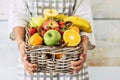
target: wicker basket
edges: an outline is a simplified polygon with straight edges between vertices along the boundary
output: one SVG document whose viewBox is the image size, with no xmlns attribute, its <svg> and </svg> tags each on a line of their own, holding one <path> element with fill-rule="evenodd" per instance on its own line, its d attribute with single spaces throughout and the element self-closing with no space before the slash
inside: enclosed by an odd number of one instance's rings
<svg viewBox="0 0 120 80">
<path fill-rule="evenodd" d="M 80 53 L 82 53 L 82 49 L 83 50 L 81 46 L 80 45 L 76 47 L 66 47 L 52 46 L 54 47 L 42 45 L 36 46 L 30 46 L 29 40 L 30 36 L 30 35 L 27 28 L 26 29 L 26 52 L 28 56 L 28 58 L 31 63 L 35 63 L 38 64 L 38 68 L 36 72 L 52 73 L 71 73 L 73 72 L 71 67 L 71 63 L 69 62 L 76 60 L 80 59 L 79 58 Z M 62 55 L 63 53 L 62 58 L 58 59 L 55 58 L 55 55 L 59 53 L 62 53 Z"/>
</svg>

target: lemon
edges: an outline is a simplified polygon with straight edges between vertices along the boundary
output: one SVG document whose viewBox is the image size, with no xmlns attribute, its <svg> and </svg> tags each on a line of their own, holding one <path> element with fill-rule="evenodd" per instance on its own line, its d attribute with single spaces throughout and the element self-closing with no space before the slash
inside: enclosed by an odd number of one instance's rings
<svg viewBox="0 0 120 80">
<path fill-rule="evenodd" d="M 81 39 L 80 34 L 77 32 L 73 30 L 66 30 L 63 35 L 63 39 L 65 42 L 66 44 L 67 42 L 67 46 L 76 46 L 80 43 Z"/>
</svg>

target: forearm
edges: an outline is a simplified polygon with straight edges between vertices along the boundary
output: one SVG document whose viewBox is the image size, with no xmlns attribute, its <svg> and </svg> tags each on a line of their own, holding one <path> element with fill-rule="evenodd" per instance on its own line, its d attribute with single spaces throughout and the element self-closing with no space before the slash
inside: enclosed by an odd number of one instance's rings
<svg viewBox="0 0 120 80">
<path fill-rule="evenodd" d="M 18 44 L 22 41 L 24 41 L 25 35 L 25 28 L 20 26 L 17 26 L 15 29 L 16 40 Z"/>
</svg>

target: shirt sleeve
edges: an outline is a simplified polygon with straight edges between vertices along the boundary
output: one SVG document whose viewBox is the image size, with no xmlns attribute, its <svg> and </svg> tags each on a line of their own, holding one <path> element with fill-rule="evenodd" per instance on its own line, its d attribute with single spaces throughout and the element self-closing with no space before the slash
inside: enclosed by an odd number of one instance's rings
<svg viewBox="0 0 120 80">
<path fill-rule="evenodd" d="M 88 36 L 89 38 L 89 43 L 88 48 L 89 50 L 94 49 L 96 44 L 95 43 L 94 31 L 93 26 L 93 20 L 92 13 L 91 9 L 90 0 L 76 0 L 79 2 L 76 2 L 80 4 L 77 4 L 76 10 L 74 15 L 79 16 L 89 21 L 91 25 L 91 27 L 93 31 L 92 33 L 82 32 L 81 31 L 81 36 L 84 35 Z"/>
<path fill-rule="evenodd" d="M 16 0 L 12 1 L 12 3 L 10 5 L 9 15 L 8 22 L 10 37 L 10 39 L 15 40 L 15 37 L 14 28 L 18 26 L 25 27 L 26 27 L 28 23 L 30 20 L 30 13 L 28 9 L 27 4 L 25 0 Z"/>
</svg>

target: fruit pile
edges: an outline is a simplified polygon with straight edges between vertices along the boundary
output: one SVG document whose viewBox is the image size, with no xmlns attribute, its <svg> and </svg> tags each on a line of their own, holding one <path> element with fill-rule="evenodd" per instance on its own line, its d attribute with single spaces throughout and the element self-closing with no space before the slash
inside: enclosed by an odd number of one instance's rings
<svg viewBox="0 0 120 80">
<path fill-rule="evenodd" d="M 30 22 L 28 28 L 30 35 L 30 45 L 33 46 L 41 45 L 52 46 L 76 46 L 80 43 L 81 39 L 80 35 L 80 31 L 84 31 L 90 33 L 92 32 L 92 30 L 90 26 L 90 23 L 84 19 L 80 17 L 76 16 L 67 16 L 63 14 L 57 13 L 59 12 L 53 9 L 45 9 L 43 13 L 44 15 L 44 17 L 40 16 L 36 16 L 32 17 Z"/>
</svg>

